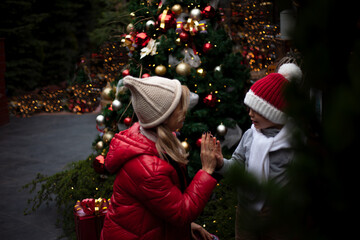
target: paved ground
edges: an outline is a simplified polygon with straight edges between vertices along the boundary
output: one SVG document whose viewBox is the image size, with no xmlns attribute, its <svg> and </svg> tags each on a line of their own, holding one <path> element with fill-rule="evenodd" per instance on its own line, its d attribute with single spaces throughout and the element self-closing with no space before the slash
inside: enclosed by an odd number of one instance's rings
<svg viewBox="0 0 360 240">
<path fill-rule="evenodd" d="M 68 163 L 84 159 L 92 153 L 91 145 L 93 141 L 98 133 L 95 127 L 95 123 L 96 113 L 82 115 L 64 114 L 36 115 L 29 118 L 18 118 L 12 117 L 9 124 L 0 126 L 0 187 L 1 191 L 0 208 L 0 240 L 25 240 L 29 239 L 44 240 L 54 240 L 61 235 L 62 230 L 55 226 L 57 216 L 54 204 L 48 208 L 44 206 L 36 212 L 25 217 L 23 213 L 27 205 L 27 200 L 30 196 L 27 191 L 22 190 L 22 186 L 34 179 L 37 173 L 41 173 L 51 175 L 62 170 Z"/>
</svg>

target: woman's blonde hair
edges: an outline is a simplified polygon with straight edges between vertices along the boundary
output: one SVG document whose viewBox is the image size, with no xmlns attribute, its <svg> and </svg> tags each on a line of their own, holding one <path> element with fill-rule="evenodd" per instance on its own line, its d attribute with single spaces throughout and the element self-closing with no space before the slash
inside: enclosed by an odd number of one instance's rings
<svg viewBox="0 0 360 240">
<path fill-rule="evenodd" d="M 155 128 L 157 135 L 156 147 L 159 154 L 161 158 L 168 161 L 168 156 L 175 161 L 182 164 L 187 164 L 188 162 L 187 158 L 188 154 L 181 143 L 178 139 L 167 126 L 164 122 Z M 182 93 L 181 98 L 179 103 L 182 114 L 179 114 L 179 118 L 185 116 L 188 108 L 189 102 L 189 94 L 190 94 L 189 90 L 186 86 L 182 86 Z"/>
</svg>

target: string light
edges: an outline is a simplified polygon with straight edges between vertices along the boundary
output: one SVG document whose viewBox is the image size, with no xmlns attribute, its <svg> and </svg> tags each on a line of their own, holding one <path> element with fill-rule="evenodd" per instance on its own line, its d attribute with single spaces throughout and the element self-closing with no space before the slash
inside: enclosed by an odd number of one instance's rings
<svg viewBox="0 0 360 240">
<path fill-rule="evenodd" d="M 240 24 L 234 24 L 231 26 L 235 41 L 239 44 L 239 50 L 243 55 L 252 71 L 260 71 L 274 62 L 275 58 L 275 37 L 279 32 L 278 26 L 272 24 L 272 15 L 273 3 L 265 0 L 245 0 L 241 1 L 235 1 L 231 4 L 233 15 L 242 21 Z M 236 29 L 238 26 L 242 26 L 240 28 Z"/>
</svg>

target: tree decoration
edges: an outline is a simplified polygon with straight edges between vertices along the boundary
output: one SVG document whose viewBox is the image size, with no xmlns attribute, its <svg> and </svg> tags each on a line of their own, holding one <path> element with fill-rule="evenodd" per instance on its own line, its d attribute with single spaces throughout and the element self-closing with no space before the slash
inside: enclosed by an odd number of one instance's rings
<svg viewBox="0 0 360 240">
<path fill-rule="evenodd" d="M 148 20 L 145 25 L 147 30 L 148 30 L 152 27 L 150 26 L 155 26 L 155 21 L 151 20 Z"/>
<path fill-rule="evenodd" d="M 126 31 L 127 33 L 131 33 L 134 32 L 135 28 L 133 24 L 131 23 L 127 25 Z"/>
<path fill-rule="evenodd" d="M 189 41 L 189 37 L 190 37 L 188 33 L 186 32 L 181 32 L 179 35 L 179 37 L 181 41 L 181 42 L 186 43 Z"/>
<path fill-rule="evenodd" d="M 202 49 L 205 54 L 209 52 L 213 47 L 214 46 L 210 43 L 206 43 L 204 44 Z"/>
<path fill-rule="evenodd" d="M 198 68 L 196 71 L 199 76 L 201 77 L 205 77 L 206 75 L 206 71 L 202 68 Z"/>
<path fill-rule="evenodd" d="M 210 107 L 214 107 L 216 105 L 217 99 L 213 94 L 208 94 L 203 100 L 203 101 L 206 105 Z"/>
<path fill-rule="evenodd" d="M 167 71 L 165 66 L 164 65 L 160 65 L 155 68 L 155 73 L 160 76 L 164 76 L 166 74 L 166 70 Z"/>
<path fill-rule="evenodd" d="M 96 122 L 98 126 L 103 126 L 105 123 L 105 117 L 104 116 L 100 114 L 100 116 L 99 114 L 96 118 Z"/>
<path fill-rule="evenodd" d="M 171 11 L 176 15 L 180 15 L 182 12 L 182 8 L 180 4 L 176 4 L 172 6 Z"/>
<path fill-rule="evenodd" d="M 197 147 L 201 148 L 199 147 L 201 147 L 202 138 L 198 138 L 196 142 Z"/>
<path fill-rule="evenodd" d="M 142 76 L 142 78 L 146 78 L 152 76 L 150 74 L 146 73 L 145 72 Z"/>
<path fill-rule="evenodd" d="M 175 43 L 175 44 L 179 46 L 183 43 L 182 42 L 180 38 L 176 38 Z"/>
<path fill-rule="evenodd" d="M 104 147 L 104 142 L 102 141 L 98 141 L 95 146 L 96 150 L 102 150 Z"/>
<path fill-rule="evenodd" d="M 176 25 L 176 20 L 174 16 L 169 9 L 165 9 L 158 17 L 156 25 L 157 25 L 162 32 L 166 32 L 170 29 L 175 27 Z"/>
<path fill-rule="evenodd" d="M 128 69 L 126 69 L 122 71 L 122 76 L 124 77 L 130 75 L 130 70 Z"/>
<path fill-rule="evenodd" d="M 190 150 L 190 146 L 187 141 L 182 141 L 181 143 L 184 148 L 186 151 L 187 152 L 191 151 Z"/>
<path fill-rule="evenodd" d="M 208 19 L 213 18 L 216 14 L 215 9 L 211 6 L 209 5 L 205 7 L 201 12 L 201 16 L 204 18 Z"/>
<path fill-rule="evenodd" d="M 113 89 L 112 88 L 109 83 L 108 85 L 107 83 L 107 85 L 103 90 L 101 94 L 101 97 L 102 95 L 103 99 L 108 100 L 112 100 L 111 94 Z"/>
<path fill-rule="evenodd" d="M 147 45 L 150 40 L 150 38 L 147 33 L 143 32 L 136 34 L 135 41 L 135 43 L 137 46 L 144 47 Z"/>
<path fill-rule="evenodd" d="M 142 48 L 141 50 L 140 57 L 141 55 L 140 59 L 141 59 L 149 55 L 152 56 L 156 55 L 157 53 L 157 47 L 159 44 L 160 43 L 155 41 L 157 40 L 151 39 L 150 39 L 146 47 Z"/>
<path fill-rule="evenodd" d="M 116 111 L 120 110 L 120 109 L 122 105 L 120 101 L 116 99 L 112 102 L 112 104 L 111 105 L 113 110 Z"/>
<path fill-rule="evenodd" d="M 194 20 L 199 21 L 201 18 L 201 10 L 197 8 L 195 8 L 191 10 L 190 13 L 190 17 Z"/>
<path fill-rule="evenodd" d="M 96 172 L 100 174 L 104 174 L 106 170 L 105 169 L 105 160 L 104 156 L 100 155 L 99 155 L 94 159 L 93 163 L 93 167 L 95 171 Z"/>
<path fill-rule="evenodd" d="M 222 122 L 217 128 L 217 134 L 221 136 L 225 136 L 227 132 L 227 128 Z"/>
<path fill-rule="evenodd" d="M 132 118 L 128 117 L 126 117 L 123 122 L 126 126 L 130 126 L 132 122 Z"/>
<path fill-rule="evenodd" d="M 112 131 L 108 131 L 104 133 L 103 136 L 103 141 L 106 143 L 110 143 L 111 139 L 114 137 L 114 133 Z"/>
<path fill-rule="evenodd" d="M 199 30 L 199 24 L 198 20 L 192 18 L 188 18 L 186 22 L 183 25 L 183 29 L 188 32 L 193 36 L 196 35 Z"/>
<path fill-rule="evenodd" d="M 176 67 L 176 73 L 178 73 L 180 75 L 185 76 L 189 75 L 191 70 L 191 66 L 187 63 L 183 62 L 181 63 L 179 63 Z"/>
</svg>

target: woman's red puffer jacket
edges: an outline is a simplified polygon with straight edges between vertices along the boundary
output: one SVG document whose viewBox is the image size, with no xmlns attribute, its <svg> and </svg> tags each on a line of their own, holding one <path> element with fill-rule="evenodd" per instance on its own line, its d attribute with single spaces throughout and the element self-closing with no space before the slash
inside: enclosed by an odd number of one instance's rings
<svg viewBox="0 0 360 240">
<path fill-rule="evenodd" d="M 169 239 L 174 240 L 186 240 L 191 239 L 190 226 L 191 222 L 197 218 L 205 206 L 217 182 L 213 177 L 206 172 L 201 170 L 196 174 L 191 182 L 182 194 L 180 187 L 180 182 L 179 177 L 174 167 L 164 160 L 160 159 L 154 143 L 141 134 L 139 124 L 135 123 L 132 127 L 115 135 L 111 142 L 109 151 L 105 160 L 105 166 L 109 172 L 117 174 L 113 187 L 113 194 L 111 198 L 111 204 L 105 219 L 101 237 L 102 240 L 133 240 L 137 239 L 146 240 L 165 240 Z"/>
</svg>

